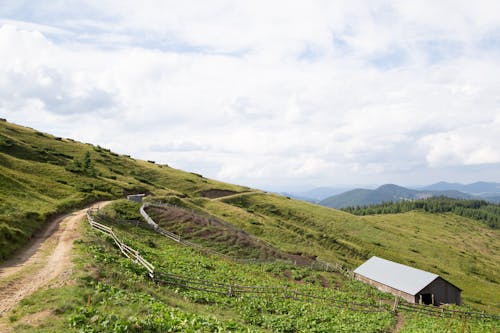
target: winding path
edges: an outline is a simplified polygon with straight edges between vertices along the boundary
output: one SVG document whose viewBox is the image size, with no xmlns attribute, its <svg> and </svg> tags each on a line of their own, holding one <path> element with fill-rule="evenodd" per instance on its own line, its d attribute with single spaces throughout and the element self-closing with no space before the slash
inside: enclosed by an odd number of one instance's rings
<svg viewBox="0 0 500 333">
<path fill-rule="evenodd" d="M 110 202 L 100 202 L 78 211 L 62 216 L 51 221 L 44 231 L 35 237 L 29 247 L 11 259 L 0 266 L 0 319 L 4 316 L 21 300 L 43 287 L 56 287 L 64 284 L 69 280 L 72 271 L 71 252 L 74 242 L 79 236 L 78 227 L 86 212 L 89 207 L 104 206 Z"/>
</svg>

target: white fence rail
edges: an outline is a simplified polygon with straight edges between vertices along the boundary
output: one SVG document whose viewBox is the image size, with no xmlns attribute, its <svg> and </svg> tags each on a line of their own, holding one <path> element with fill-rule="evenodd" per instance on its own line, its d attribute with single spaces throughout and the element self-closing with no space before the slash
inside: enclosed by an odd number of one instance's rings
<svg viewBox="0 0 500 333">
<path fill-rule="evenodd" d="M 114 241 L 117 246 L 124 255 L 147 269 L 149 277 L 154 278 L 154 266 L 142 257 L 138 251 L 127 245 L 120 240 L 113 231 L 111 227 L 106 226 L 95 221 L 92 215 L 93 210 L 89 209 L 87 212 L 87 219 L 91 227 L 111 237 Z"/>
</svg>

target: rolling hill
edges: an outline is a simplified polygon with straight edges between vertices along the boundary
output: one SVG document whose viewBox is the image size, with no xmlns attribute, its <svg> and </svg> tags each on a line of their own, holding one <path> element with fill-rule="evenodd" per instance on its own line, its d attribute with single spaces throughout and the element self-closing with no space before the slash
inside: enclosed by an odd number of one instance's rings
<svg viewBox="0 0 500 333">
<path fill-rule="evenodd" d="M 6 122 L 0 122 L 0 245 L 2 259 L 9 258 L 54 216 L 102 199 L 116 200 L 101 211 L 108 217 L 105 221 L 129 245 L 135 248 L 165 275 L 175 274 L 178 282 L 162 283 L 151 281 L 140 267 L 122 256 L 111 240 L 95 232 L 86 223 L 80 227 L 81 236 L 74 244 L 74 266 L 67 284 L 56 284 L 27 298 L 9 314 L 8 325 L 21 332 L 88 331 L 224 331 L 249 332 L 342 331 L 382 332 L 393 330 L 399 317 L 387 310 L 394 298 L 339 273 L 315 270 L 314 262 L 327 262 L 352 269 L 374 255 L 436 273 L 463 289 L 464 308 L 500 313 L 500 298 L 496 291 L 500 282 L 500 236 L 498 231 L 474 220 L 450 213 L 434 214 L 418 211 L 387 215 L 359 216 L 278 195 L 208 179 L 200 175 L 116 154 L 105 148 L 58 137 Z M 166 204 L 171 210 L 152 209 L 150 213 L 166 228 L 170 228 L 187 239 L 228 255 L 267 259 L 265 263 L 244 264 L 182 246 L 151 230 L 139 214 L 139 204 L 118 200 L 128 193 L 146 192 L 149 200 Z M 208 279 L 214 287 L 219 283 L 285 288 L 282 296 L 235 297 L 197 289 L 184 288 L 179 281 L 189 279 Z M 464 325 L 460 318 L 442 318 L 409 312 L 404 314 L 404 324 L 400 332 L 458 330 Z M 490 331 L 497 322 L 471 320 L 466 323 L 474 331 Z M 300 298 L 300 294 L 333 297 L 335 302 L 310 302 Z M 355 309 L 357 303 L 379 307 L 380 312 L 362 312 Z M 288 258 L 307 258 L 302 266 L 280 261 Z M 40 313 L 47 314 L 35 324 L 27 319 Z M 387 192 L 404 195 L 404 191 L 390 186 Z"/>
<path fill-rule="evenodd" d="M 116 154 L 107 149 L 89 144 L 80 143 L 73 140 L 57 137 L 31 129 L 2 121 L 0 125 L 0 262 L 34 235 L 33 234 L 43 226 L 46 220 L 54 216 L 98 200 L 120 198 L 130 193 L 153 192 L 158 195 L 169 195 L 192 196 L 213 188 L 234 191 L 243 191 L 247 188 L 210 180 L 199 175 L 174 169 L 164 165 L 158 165 L 151 161 L 134 160 L 128 156 Z"/>
<path fill-rule="evenodd" d="M 424 190 L 415 190 L 391 184 L 385 184 L 373 190 L 365 189 L 356 189 L 333 196 L 327 198 L 319 202 L 319 204 L 325 206 L 333 208 L 343 208 L 353 206 L 366 206 L 383 203 L 384 202 L 396 202 L 404 200 L 411 200 L 422 199 L 430 197 L 443 196 L 460 199 L 473 199 L 475 196 L 454 190 L 442 190 L 438 191 Z"/>
</svg>

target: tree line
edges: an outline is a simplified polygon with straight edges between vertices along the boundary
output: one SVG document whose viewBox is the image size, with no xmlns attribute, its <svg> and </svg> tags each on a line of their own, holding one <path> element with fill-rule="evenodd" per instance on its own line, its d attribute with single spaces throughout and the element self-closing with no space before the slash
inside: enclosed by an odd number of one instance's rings
<svg viewBox="0 0 500 333">
<path fill-rule="evenodd" d="M 414 210 L 420 210 L 432 213 L 453 213 L 465 217 L 484 222 L 490 227 L 496 229 L 500 228 L 500 204 L 495 204 L 482 200 L 470 200 L 456 199 L 445 197 L 430 197 L 432 198 L 417 200 L 408 200 L 396 202 L 385 202 L 381 204 L 362 206 L 352 206 L 341 209 L 355 215 L 392 214 L 408 212 Z"/>
</svg>

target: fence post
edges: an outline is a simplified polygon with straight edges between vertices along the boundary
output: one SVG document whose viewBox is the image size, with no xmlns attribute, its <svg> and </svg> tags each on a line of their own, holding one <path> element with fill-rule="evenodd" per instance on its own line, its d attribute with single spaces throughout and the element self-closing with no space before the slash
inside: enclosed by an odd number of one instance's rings
<svg viewBox="0 0 500 333">
<path fill-rule="evenodd" d="M 397 296 L 395 296 L 395 299 L 392 311 L 395 312 L 397 312 L 397 308 L 398 306 L 399 300 Z"/>
</svg>

